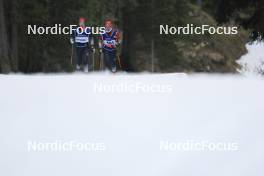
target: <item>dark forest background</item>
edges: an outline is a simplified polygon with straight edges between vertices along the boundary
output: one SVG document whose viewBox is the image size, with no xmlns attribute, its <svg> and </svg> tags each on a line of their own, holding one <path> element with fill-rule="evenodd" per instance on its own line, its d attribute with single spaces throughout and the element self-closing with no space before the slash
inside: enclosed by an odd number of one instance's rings
<svg viewBox="0 0 264 176">
<path fill-rule="evenodd" d="M 33 24 L 44 26 L 53 26 L 55 23 L 65 25 L 76 24 L 80 16 L 86 17 L 88 21 L 87 25 L 96 26 L 103 25 L 104 18 L 111 18 L 122 32 L 123 38 L 121 56 L 123 70 L 137 72 L 144 71 L 165 72 L 235 72 L 238 66 L 235 61 L 246 53 L 245 44 L 249 41 L 262 40 L 264 32 L 264 0 L 161 0 L 71 0 L 56 1 L 52 0 L 0 0 L 0 73 L 19 72 L 29 73 L 42 72 L 72 72 L 74 67 L 70 63 L 71 51 L 71 46 L 69 42 L 69 36 L 63 35 L 27 35 L 27 24 Z M 159 24 L 168 24 L 174 26 L 185 26 L 188 22 L 197 25 L 207 24 L 215 26 L 218 25 L 236 25 L 240 27 L 239 34 L 234 36 L 212 35 L 187 35 L 163 36 L 159 35 Z"/>
</svg>

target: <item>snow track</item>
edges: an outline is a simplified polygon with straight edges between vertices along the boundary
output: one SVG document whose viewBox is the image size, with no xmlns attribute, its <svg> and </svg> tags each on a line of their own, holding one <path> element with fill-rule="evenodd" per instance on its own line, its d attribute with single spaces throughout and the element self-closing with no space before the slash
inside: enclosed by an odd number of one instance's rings
<svg viewBox="0 0 264 176">
<path fill-rule="evenodd" d="M 81 74 L 65 75 L 34 75 L 30 76 L 18 75 L 0 75 L 0 175 L 7 176 L 74 176 L 173 176 L 178 175 L 191 176 L 195 175 L 208 176 L 256 176 L 263 175 L 264 149 L 263 135 L 264 115 L 264 80 L 259 78 L 246 78 L 232 75 L 220 76 L 174 74 L 154 75 L 144 74 L 140 75 L 118 74 L 114 76 L 97 74 L 85 75 Z M 107 149 L 103 151 L 28 151 L 28 141 L 34 141 L 43 143 L 58 141 L 74 141 L 96 143 L 103 143 Z M 238 147 L 233 151 L 208 150 L 201 151 L 193 150 L 164 150 L 160 145 L 161 141 L 168 141 L 172 144 L 189 141 L 219 143 L 235 143 Z"/>
</svg>

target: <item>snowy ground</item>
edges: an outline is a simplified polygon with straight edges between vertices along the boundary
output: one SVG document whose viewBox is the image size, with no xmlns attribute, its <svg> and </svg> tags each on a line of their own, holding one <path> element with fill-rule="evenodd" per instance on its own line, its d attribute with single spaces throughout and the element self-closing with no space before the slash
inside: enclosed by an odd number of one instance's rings
<svg viewBox="0 0 264 176">
<path fill-rule="evenodd" d="M 248 50 L 248 53 L 241 58 L 238 62 L 241 66 L 241 69 L 238 71 L 245 75 L 256 75 L 260 74 L 264 75 L 264 43 L 262 42 L 263 43 L 259 43 L 247 44 L 246 46 Z"/>
<path fill-rule="evenodd" d="M 153 75 L 90 75 L 76 74 L 72 75 L 42 75 L 26 76 L 20 75 L 0 76 L 0 176 L 74 176 L 174 176 L 178 175 L 191 176 L 258 176 L 263 175 L 264 149 L 264 114 L 264 80 L 260 78 L 247 78 L 239 76 L 217 76 L 173 74 Z M 43 143 L 76 141 L 82 143 L 103 144 L 103 150 L 80 151 L 76 150 L 68 151 L 54 150 L 34 152 L 28 148 L 28 141 Z M 208 142 L 212 144 L 230 144 L 234 145 L 231 150 L 208 149 L 202 150 L 170 147 L 167 151 L 160 144 L 165 141 L 172 145 L 193 141 L 197 143 Z"/>
</svg>

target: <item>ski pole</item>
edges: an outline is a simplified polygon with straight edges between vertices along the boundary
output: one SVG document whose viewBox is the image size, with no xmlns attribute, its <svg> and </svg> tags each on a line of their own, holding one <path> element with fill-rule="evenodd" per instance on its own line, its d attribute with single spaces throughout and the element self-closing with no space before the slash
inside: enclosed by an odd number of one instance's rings
<svg viewBox="0 0 264 176">
<path fill-rule="evenodd" d="M 102 50 L 100 50 L 99 55 L 99 69 L 102 71 L 104 68 L 104 64 L 103 57 Z"/>
<path fill-rule="evenodd" d="M 91 45 L 92 57 L 92 61 L 93 73 L 95 70 L 94 66 L 95 67 L 94 61 L 95 62 L 94 56 L 95 54 L 94 42 L 94 38 L 92 37 L 91 36 L 90 47 Z"/>
<path fill-rule="evenodd" d="M 70 60 L 72 66 L 73 63 L 73 46 L 72 44 L 71 51 L 71 57 Z"/>
<path fill-rule="evenodd" d="M 100 57 L 101 53 L 99 53 L 99 57 L 98 61 L 99 67 L 98 68 L 100 72 L 100 64 L 101 66 Z"/>
<path fill-rule="evenodd" d="M 95 67 L 94 61 L 95 63 L 94 54 L 95 54 L 94 51 L 92 56 L 93 68 L 93 73 L 95 70 L 94 66 Z"/>
<path fill-rule="evenodd" d="M 120 61 L 120 56 L 118 54 L 117 59 L 118 63 L 121 70 L 122 70 L 121 59 Z"/>
</svg>

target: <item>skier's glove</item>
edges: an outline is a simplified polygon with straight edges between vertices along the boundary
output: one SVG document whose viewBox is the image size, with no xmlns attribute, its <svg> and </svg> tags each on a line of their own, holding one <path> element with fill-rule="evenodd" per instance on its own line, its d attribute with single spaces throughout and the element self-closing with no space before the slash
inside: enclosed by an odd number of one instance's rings
<svg viewBox="0 0 264 176">
<path fill-rule="evenodd" d="M 116 43 L 116 47 L 119 47 L 121 44 L 118 40 Z"/>
<path fill-rule="evenodd" d="M 93 45 L 91 47 L 92 52 L 95 53 L 95 49 Z"/>
<path fill-rule="evenodd" d="M 70 38 L 70 42 L 73 46 L 74 42 L 73 38 Z"/>
</svg>

